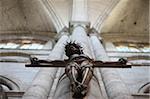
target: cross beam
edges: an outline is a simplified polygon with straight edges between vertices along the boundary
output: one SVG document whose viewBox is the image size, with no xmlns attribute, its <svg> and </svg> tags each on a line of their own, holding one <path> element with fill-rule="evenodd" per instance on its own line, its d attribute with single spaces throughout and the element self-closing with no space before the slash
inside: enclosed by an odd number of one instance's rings
<svg viewBox="0 0 150 99">
<path fill-rule="evenodd" d="M 44 60 L 39 60 L 36 58 L 30 58 L 31 64 L 27 64 L 24 66 L 29 67 L 54 67 L 61 68 L 65 68 L 69 62 L 68 60 L 63 60 L 65 61 L 61 60 L 50 61 Z M 92 63 L 94 68 L 131 68 L 131 64 L 129 63 L 127 63 L 127 61 L 123 59 L 121 61 L 121 59 L 118 61 L 114 62 L 110 62 L 96 61 L 93 60 Z"/>
</svg>

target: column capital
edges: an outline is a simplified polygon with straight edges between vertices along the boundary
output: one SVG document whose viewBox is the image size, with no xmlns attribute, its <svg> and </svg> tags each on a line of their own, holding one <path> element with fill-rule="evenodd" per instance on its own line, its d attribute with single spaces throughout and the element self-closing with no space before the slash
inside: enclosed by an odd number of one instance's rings
<svg viewBox="0 0 150 99">
<path fill-rule="evenodd" d="M 100 40 L 102 40 L 102 38 L 101 38 L 99 33 L 98 32 L 95 28 L 91 28 L 88 33 L 89 36 L 95 36 Z"/>
<path fill-rule="evenodd" d="M 70 34 L 69 33 L 69 29 L 66 27 L 65 27 L 57 34 L 56 34 L 54 38 L 55 38 L 55 40 L 61 39 L 60 38 L 64 35 L 65 35 L 69 36 Z"/>
<path fill-rule="evenodd" d="M 69 31 L 71 34 L 74 29 L 75 28 L 79 26 L 84 28 L 86 32 L 88 32 L 90 28 L 90 22 L 86 21 L 70 21 L 69 24 Z"/>
</svg>

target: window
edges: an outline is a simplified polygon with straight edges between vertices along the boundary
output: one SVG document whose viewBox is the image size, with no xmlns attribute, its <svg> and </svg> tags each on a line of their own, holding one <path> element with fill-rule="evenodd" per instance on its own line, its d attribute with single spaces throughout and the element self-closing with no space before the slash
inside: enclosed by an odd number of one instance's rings
<svg viewBox="0 0 150 99">
<path fill-rule="evenodd" d="M 9 43 L 1 43 L 0 45 L 0 49 L 42 49 L 44 45 L 42 44 L 37 43 L 25 44 L 19 44 L 13 43 L 7 42 Z"/>
<path fill-rule="evenodd" d="M 133 47 L 125 46 L 118 46 L 115 48 L 119 51 L 124 52 L 150 52 L 150 47 L 137 48 Z"/>
<path fill-rule="evenodd" d="M 150 52 L 150 47 L 145 47 L 140 49 L 143 51 L 144 52 Z"/>
</svg>

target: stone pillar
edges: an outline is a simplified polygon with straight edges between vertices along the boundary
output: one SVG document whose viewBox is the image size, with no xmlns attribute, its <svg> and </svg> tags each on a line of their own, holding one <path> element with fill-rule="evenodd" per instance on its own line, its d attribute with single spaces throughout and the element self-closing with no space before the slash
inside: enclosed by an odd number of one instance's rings
<svg viewBox="0 0 150 99">
<path fill-rule="evenodd" d="M 80 25 L 77 26 L 73 27 L 74 28 L 72 34 L 71 39 L 70 37 L 71 41 L 75 41 L 75 42 L 80 44 L 83 48 L 85 54 L 91 57 L 92 57 L 91 53 L 89 52 L 91 52 L 89 44 L 88 40 L 89 42 L 85 29 L 83 24 L 83 27 Z M 72 99 L 72 94 L 70 88 L 70 82 L 68 78 L 67 78 L 63 80 L 62 80 L 59 85 L 58 84 L 57 90 L 54 97 L 52 98 L 55 99 Z"/>
<path fill-rule="evenodd" d="M 58 68 L 54 81 L 50 92 L 49 95 L 48 99 L 54 99 L 54 95 L 56 94 L 57 88 L 60 81 L 59 82 L 60 76 L 64 73 L 65 73 L 64 69 L 62 68 Z M 61 94 L 61 91 L 58 93 Z M 58 90 L 59 90 L 59 89 L 58 88 Z"/>
<path fill-rule="evenodd" d="M 87 33 L 87 27 L 90 27 L 90 24 L 86 21 L 88 21 L 87 8 L 87 0 L 73 0 L 72 19 L 71 21 L 75 22 L 69 27 L 74 29 L 70 32 L 72 32 L 71 40 L 81 44 L 81 45 L 84 49 L 84 53 L 90 57 L 91 57 L 90 52 L 91 52 L 89 43 L 87 42 L 89 41 L 88 38 L 86 31 Z"/>
<path fill-rule="evenodd" d="M 75 42 L 80 44 L 83 48 L 83 50 L 84 54 L 90 57 L 91 58 L 93 58 L 92 52 L 89 40 L 89 37 L 87 35 L 88 27 L 89 29 L 90 25 L 87 21 L 88 20 L 87 13 L 87 0 L 73 0 L 73 4 L 72 19 L 70 23 L 70 30 L 73 30 L 69 32 L 73 33 L 72 34 L 71 37 L 71 41 L 75 41 Z M 70 83 L 68 78 L 67 78 L 63 80 L 62 80 L 59 85 L 58 84 L 57 90 L 54 97 L 52 98 L 55 99 L 72 99 L 72 94 L 70 88 Z M 87 97 L 84 98 L 88 99 L 99 99 L 101 97 L 98 85 L 98 83 L 93 80 L 92 80 L 90 85 L 91 87 L 90 86 L 90 91 Z"/>
<path fill-rule="evenodd" d="M 84 54 L 85 54 L 91 58 L 92 58 L 92 56 L 91 49 L 89 48 L 91 48 L 89 43 L 89 39 L 86 32 L 86 25 L 85 27 L 80 25 L 76 25 L 78 26 L 75 26 L 73 32 L 72 33 L 71 40 L 74 41 L 79 44 L 83 47 L 83 50 Z"/>
<path fill-rule="evenodd" d="M 83 48 L 84 53 L 91 58 L 93 58 L 92 51 L 91 49 L 89 37 L 87 36 L 86 29 L 86 25 L 84 24 L 79 24 L 81 25 L 74 24 L 74 28 L 70 39 L 72 40 L 70 41 L 75 41 L 75 42 L 80 44 Z M 58 84 L 57 90 L 54 97 L 52 98 L 55 99 L 72 99 L 72 94 L 70 88 L 70 83 L 68 78 L 65 78 L 67 79 L 62 80 L 59 85 Z M 98 83 L 98 82 L 92 79 L 89 86 L 90 86 L 90 88 L 89 92 L 85 98 L 86 99 L 100 99 L 98 98 L 105 99 L 102 96 L 101 91 L 100 93 L 100 89 Z"/>
<path fill-rule="evenodd" d="M 72 21 L 87 21 L 88 20 L 87 9 L 87 0 L 73 0 L 73 6 L 72 11 L 73 9 L 72 14 Z"/>
<path fill-rule="evenodd" d="M 116 70 L 112 69 L 100 69 L 100 70 L 102 77 L 102 78 L 104 82 L 105 86 L 109 99 L 133 99 L 133 96 L 132 98 L 131 94 L 128 89 L 124 83 L 121 79 L 119 75 Z M 105 50 L 99 40 L 97 36 L 95 35 L 90 35 L 91 42 L 92 42 L 95 55 L 97 60 L 108 61 L 109 61 L 109 59 L 105 51 Z"/>
<path fill-rule="evenodd" d="M 90 45 L 89 38 L 87 35 L 86 30 L 87 32 L 86 27 L 88 26 L 83 26 L 85 25 L 81 26 L 76 26 L 74 30 L 73 31 L 72 35 L 71 40 L 75 41 L 80 44 L 83 48 L 83 50 L 84 54 L 90 57 L 90 58 L 94 58 L 94 56 L 92 54 L 92 50 Z M 93 80 L 95 78 L 93 78 L 90 83 L 90 85 L 89 83 L 90 88 L 89 92 L 85 98 L 88 99 L 97 99 L 102 98 L 103 99 L 101 95 L 100 89 L 98 85 L 98 82 L 97 82 Z"/>
<path fill-rule="evenodd" d="M 25 94 L 24 93 L 23 99 L 47 99 L 50 91 L 52 87 L 54 79 L 55 79 L 56 71 L 57 73 L 57 68 L 42 68 L 44 69 L 40 69 L 32 83 L 32 84 L 28 89 Z M 66 35 L 62 35 L 56 44 L 54 48 L 49 56 L 49 60 L 57 60 L 55 59 L 59 60 L 58 59 L 62 60 L 64 52 L 64 46 L 67 40 L 68 40 L 68 36 Z"/>
</svg>

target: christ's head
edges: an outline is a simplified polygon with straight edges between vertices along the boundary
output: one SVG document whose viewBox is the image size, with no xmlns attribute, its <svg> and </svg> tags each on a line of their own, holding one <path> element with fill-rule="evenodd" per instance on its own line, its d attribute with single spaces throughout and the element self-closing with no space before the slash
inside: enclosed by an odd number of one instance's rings
<svg viewBox="0 0 150 99">
<path fill-rule="evenodd" d="M 68 42 L 65 47 L 65 50 L 66 56 L 70 57 L 71 56 L 74 54 L 80 54 L 78 55 L 83 54 L 83 52 L 82 47 L 78 44 L 74 42 Z"/>
</svg>

